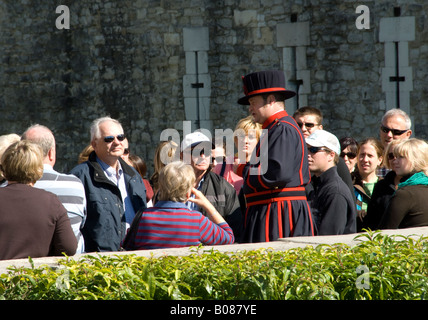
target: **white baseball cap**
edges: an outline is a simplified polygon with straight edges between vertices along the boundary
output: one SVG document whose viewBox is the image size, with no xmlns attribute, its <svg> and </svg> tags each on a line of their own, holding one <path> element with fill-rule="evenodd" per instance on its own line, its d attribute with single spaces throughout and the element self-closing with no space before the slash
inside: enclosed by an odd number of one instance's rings
<svg viewBox="0 0 428 320">
<path fill-rule="evenodd" d="M 311 146 L 318 147 L 326 147 L 331 150 L 335 152 L 336 154 L 340 155 L 341 150 L 339 141 L 335 135 L 325 130 L 317 130 L 311 134 L 307 139 L 306 137 L 306 143 Z"/>
<path fill-rule="evenodd" d="M 194 132 L 186 135 L 183 140 L 181 144 L 181 150 L 183 151 L 188 148 L 190 147 L 194 147 L 200 143 L 204 142 L 208 142 L 212 144 L 212 147 L 214 150 L 215 146 L 212 142 L 207 136 L 202 133 L 198 131 Z"/>
</svg>

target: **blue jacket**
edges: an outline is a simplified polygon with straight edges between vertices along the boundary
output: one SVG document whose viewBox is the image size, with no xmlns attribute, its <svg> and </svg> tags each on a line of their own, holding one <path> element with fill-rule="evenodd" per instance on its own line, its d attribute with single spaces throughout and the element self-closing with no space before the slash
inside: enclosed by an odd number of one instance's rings
<svg viewBox="0 0 428 320">
<path fill-rule="evenodd" d="M 116 251 L 120 250 L 120 244 L 126 233 L 126 226 L 123 202 L 119 188 L 106 177 L 100 165 L 96 160 L 95 152 L 91 152 L 88 160 L 72 169 L 70 173 L 78 177 L 84 184 L 87 203 L 87 219 L 82 231 L 85 241 L 85 246 L 86 252 L 103 251 Z M 119 160 L 124 173 L 126 187 L 135 212 L 146 207 L 146 190 L 142 179 L 135 169 L 128 165 L 121 159 Z"/>
</svg>

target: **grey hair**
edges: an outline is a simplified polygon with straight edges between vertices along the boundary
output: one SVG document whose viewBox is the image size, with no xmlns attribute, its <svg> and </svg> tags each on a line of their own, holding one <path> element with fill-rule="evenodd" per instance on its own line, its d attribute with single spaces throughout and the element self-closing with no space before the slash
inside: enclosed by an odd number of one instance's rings
<svg viewBox="0 0 428 320">
<path fill-rule="evenodd" d="M 108 116 L 106 116 L 104 117 L 98 118 L 93 121 L 90 128 L 91 141 L 93 141 L 98 138 L 100 138 L 101 134 L 99 128 L 99 127 L 103 122 L 110 121 L 120 126 L 123 131 L 123 129 L 121 124 L 119 121 Z"/>
<path fill-rule="evenodd" d="M 404 118 L 406 124 L 406 128 L 408 131 L 411 127 L 411 120 L 407 113 L 401 109 L 395 108 L 387 111 L 383 116 L 381 121 L 383 124 L 385 119 L 395 116 L 400 116 Z"/>
<path fill-rule="evenodd" d="M 43 157 L 46 157 L 51 149 L 55 146 L 55 141 L 54 136 L 51 130 L 47 127 L 43 125 L 38 124 L 34 124 L 27 128 L 25 132 L 21 135 L 21 140 L 29 140 L 39 145 L 42 149 L 43 153 Z M 27 134 L 32 130 L 37 128 L 42 129 L 38 135 L 34 137 L 28 137 Z"/>
</svg>

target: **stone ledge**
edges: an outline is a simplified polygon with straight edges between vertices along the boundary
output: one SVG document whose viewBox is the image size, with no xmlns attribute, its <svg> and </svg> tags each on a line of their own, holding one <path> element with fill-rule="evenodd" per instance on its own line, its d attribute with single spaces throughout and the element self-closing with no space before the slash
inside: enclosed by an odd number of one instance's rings
<svg viewBox="0 0 428 320">
<path fill-rule="evenodd" d="M 358 234 L 350 234 L 348 235 L 306 237 L 284 238 L 272 242 L 252 243 L 214 246 L 206 246 L 198 252 L 204 252 L 208 253 L 213 250 L 221 252 L 234 252 L 256 250 L 262 248 L 268 248 L 277 251 L 284 251 L 295 248 L 310 246 L 315 246 L 323 244 L 331 245 L 336 244 L 345 244 L 351 246 L 358 244 L 359 240 L 354 240 Z M 134 254 L 138 256 L 159 258 L 166 255 L 181 256 L 185 256 L 196 252 L 195 248 L 184 247 L 186 248 L 128 251 L 113 252 L 91 253 L 79 254 L 70 258 L 77 260 L 86 255 L 115 255 Z M 392 235 L 413 236 L 417 238 L 424 236 L 428 236 L 428 227 L 419 227 L 417 228 L 387 230 L 382 230 L 382 234 Z M 13 266 L 20 267 L 32 267 L 28 259 L 15 259 L 13 260 L 6 260 L 0 261 L 0 274 L 7 273 L 9 267 Z M 53 267 L 58 266 L 58 261 L 64 257 L 45 257 L 41 258 L 34 258 L 33 261 L 35 268 L 44 265 L 48 265 Z"/>
</svg>

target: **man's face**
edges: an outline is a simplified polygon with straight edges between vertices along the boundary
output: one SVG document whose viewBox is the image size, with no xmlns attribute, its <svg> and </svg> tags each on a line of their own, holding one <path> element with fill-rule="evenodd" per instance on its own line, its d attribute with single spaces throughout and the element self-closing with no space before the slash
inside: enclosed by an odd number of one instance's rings
<svg viewBox="0 0 428 320">
<path fill-rule="evenodd" d="M 321 175 L 324 172 L 330 168 L 334 159 L 334 153 L 329 151 L 324 147 L 313 147 L 307 144 L 308 150 L 308 159 L 309 169 L 311 173 L 317 176 Z"/>
<path fill-rule="evenodd" d="M 191 165 L 196 173 L 208 170 L 210 166 L 211 162 L 211 154 L 212 150 L 210 145 L 205 143 L 201 143 L 192 148 L 189 148 L 188 153 L 190 150 L 191 154 Z"/>
<path fill-rule="evenodd" d="M 305 138 L 309 137 L 314 131 L 318 130 L 323 128 L 322 125 L 318 123 L 317 116 L 313 115 L 305 115 L 301 116 L 296 116 L 295 119 L 297 123 L 301 129 Z"/>
<path fill-rule="evenodd" d="M 405 121 L 403 117 L 399 115 L 395 115 L 385 119 L 381 125 L 380 133 L 380 137 L 382 144 L 386 147 L 392 140 L 401 139 L 407 139 L 411 136 L 412 132 L 411 130 L 407 128 Z M 392 131 L 396 131 L 395 133 Z"/>
<path fill-rule="evenodd" d="M 252 97 L 248 100 L 250 104 L 249 107 L 249 112 L 252 117 L 253 117 L 255 122 L 262 124 L 266 121 L 269 117 L 267 113 L 265 101 L 261 95 L 257 95 Z"/>
<path fill-rule="evenodd" d="M 97 156 L 104 162 L 108 164 L 112 162 L 117 161 L 119 157 L 123 155 L 124 151 L 123 140 L 121 135 L 124 135 L 123 130 L 121 126 L 111 121 L 106 121 L 99 124 L 100 133 L 100 137 L 96 138 L 92 143 L 92 145 L 95 151 Z M 113 137 L 113 141 L 109 142 L 105 141 L 106 137 L 110 138 Z"/>
</svg>

